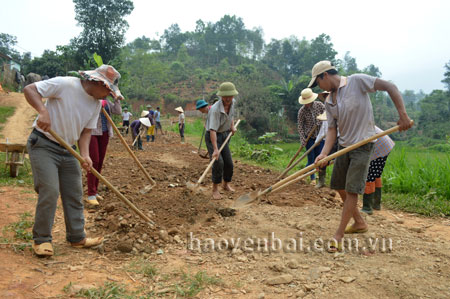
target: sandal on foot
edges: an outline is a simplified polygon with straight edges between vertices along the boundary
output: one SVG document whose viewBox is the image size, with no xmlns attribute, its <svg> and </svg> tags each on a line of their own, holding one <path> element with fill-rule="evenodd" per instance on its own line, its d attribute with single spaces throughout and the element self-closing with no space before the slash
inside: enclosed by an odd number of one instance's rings
<svg viewBox="0 0 450 299">
<path fill-rule="evenodd" d="M 86 200 L 85 198 L 85 201 L 88 205 L 93 206 L 98 206 L 99 204 L 99 202 L 97 200 L 95 195 L 91 195 L 93 196 L 88 196 Z"/>
<path fill-rule="evenodd" d="M 32 246 L 33 249 L 36 255 L 41 256 L 53 256 L 54 251 L 53 250 L 52 244 L 49 242 L 44 242 L 46 243 L 37 244 L 33 243 Z"/>
<path fill-rule="evenodd" d="M 79 243 L 71 243 L 71 246 L 75 248 L 88 248 L 100 245 L 103 242 L 104 238 L 102 237 L 98 237 L 94 238 L 85 238 L 84 241 L 85 241 L 83 244 Z"/>
<path fill-rule="evenodd" d="M 333 239 L 334 240 L 330 240 L 328 244 L 329 244 L 328 249 L 327 247 L 327 252 L 332 253 L 338 252 L 342 251 L 342 241 L 338 241 Z"/>
<path fill-rule="evenodd" d="M 362 233 L 366 233 L 368 231 L 368 227 L 364 228 L 357 229 L 350 225 L 348 226 L 347 226 L 344 232 L 346 234 L 351 234 Z"/>
</svg>

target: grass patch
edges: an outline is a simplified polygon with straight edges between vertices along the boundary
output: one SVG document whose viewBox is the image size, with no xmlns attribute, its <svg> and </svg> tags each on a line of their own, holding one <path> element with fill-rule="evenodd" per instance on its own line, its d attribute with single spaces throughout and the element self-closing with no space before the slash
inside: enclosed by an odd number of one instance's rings
<svg viewBox="0 0 450 299">
<path fill-rule="evenodd" d="M 26 212 L 21 215 L 20 216 L 20 220 L 17 222 L 12 223 L 4 227 L 4 231 L 10 231 L 15 233 L 14 238 L 17 239 L 21 240 L 28 241 L 32 240 L 32 233 L 29 229 L 34 225 L 34 221 L 33 221 L 29 219 L 33 217 L 32 216 L 29 212 Z"/>
<path fill-rule="evenodd" d="M 24 165 L 19 167 L 19 175 L 15 178 L 10 177 L 9 166 L 6 167 L 5 162 L 6 157 L 6 153 L 2 152 L 0 154 L 0 186 L 33 186 L 33 178 L 30 163 L 28 159 L 24 159 Z"/>
<path fill-rule="evenodd" d="M 158 271 L 154 265 L 145 260 L 141 259 L 137 259 L 137 260 L 132 261 L 129 265 L 127 270 L 134 273 L 143 274 L 145 277 L 152 278 L 158 274 Z"/>
<path fill-rule="evenodd" d="M 441 217 L 450 216 L 450 201 L 446 199 L 441 197 L 437 197 L 435 193 L 431 192 L 428 195 L 422 196 L 416 194 L 406 193 L 387 193 L 382 195 L 382 205 L 386 207 L 391 209 L 400 210 L 412 213 L 416 213 L 421 214 L 427 216 L 439 216 Z"/>
<path fill-rule="evenodd" d="M 195 296 L 206 287 L 210 285 L 221 285 L 224 283 L 219 279 L 215 277 L 210 276 L 204 271 L 200 271 L 193 275 L 188 273 L 182 272 L 182 281 L 174 285 L 174 289 L 176 293 L 180 296 L 185 297 L 193 297 Z"/>
<path fill-rule="evenodd" d="M 98 287 L 99 288 L 82 289 L 75 293 L 74 296 L 79 298 L 100 299 L 113 299 L 132 298 L 136 298 L 134 292 L 128 291 L 124 285 L 111 282 L 105 282 L 104 286 Z M 63 291 L 67 294 L 71 292 L 72 284 L 70 283 L 64 287 Z"/>
</svg>

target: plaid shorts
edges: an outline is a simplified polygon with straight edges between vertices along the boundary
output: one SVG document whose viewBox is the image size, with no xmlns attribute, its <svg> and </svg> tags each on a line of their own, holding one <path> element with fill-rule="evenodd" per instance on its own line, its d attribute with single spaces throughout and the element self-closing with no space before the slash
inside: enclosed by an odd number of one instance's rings
<svg viewBox="0 0 450 299">
<path fill-rule="evenodd" d="M 336 158 L 332 174 L 330 186 L 331 189 L 340 190 L 345 190 L 350 193 L 363 194 L 365 187 L 368 170 L 370 162 L 370 157 L 373 151 L 374 143 L 368 143 L 347 153 Z M 339 151 L 345 147 L 339 146 Z"/>
</svg>

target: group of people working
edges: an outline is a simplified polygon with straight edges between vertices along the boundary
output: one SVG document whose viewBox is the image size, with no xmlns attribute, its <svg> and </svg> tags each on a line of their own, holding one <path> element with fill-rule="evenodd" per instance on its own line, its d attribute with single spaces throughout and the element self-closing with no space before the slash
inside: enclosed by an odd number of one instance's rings
<svg viewBox="0 0 450 299">
<path fill-rule="evenodd" d="M 118 86 L 119 74 L 111 65 L 104 65 L 92 71 L 79 71 L 82 78 L 68 77 L 58 77 L 28 85 L 24 90 L 25 98 L 38 113 L 27 146 L 33 173 L 35 191 L 39 193 L 33 230 L 33 250 L 38 255 L 50 256 L 54 253 L 52 245 L 52 230 L 58 197 L 61 195 L 66 227 L 66 239 L 73 247 L 86 248 L 102 244 L 103 238 L 88 238 L 84 228 L 83 199 L 80 164 L 49 132 L 50 128 L 72 146 L 77 143 L 84 162 L 81 166 L 88 171 L 88 200 L 95 201 L 99 198 L 97 191 L 98 181 L 89 172 L 91 167 L 101 169 L 109 138 L 112 133 L 111 126 L 102 112 L 122 114 L 119 100 L 123 99 Z M 337 150 L 353 145 L 376 134 L 380 129 L 375 126 L 369 94 L 378 90 L 387 91 L 399 114 L 399 130 L 408 130 L 412 125 L 404 106 L 401 94 L 395 85 L 387 81 L 364 74 L 355 74 L 347 77 L 339 75 L 334 65 L 328 61 L 320 61 L 312 68 L 312 78 L 308 86 L 301 94 L 299 101 L 303 105 L 298 114 L 300 142 L 308 149 L 317 144 L 308 157 L 308 164 L 316 163 L 320 169 L 318 187 L 324 186 L 327 163 L 320 161 L 328 156 L 337 145 Z M 388 155 L 394 144 L 388 137 L 366 144 L 336 158 L 331 179 L 330 187 L 338 191 L 344 203 L 340 224 L 334 235 L 330 251 L 340 250 L 344 234 L 365 232 L 369 228 L 357 207 L 358 194 L 364 194 L 363 211 L 371 213 L 372 209 L 379 209 L 381 184 L 380 176 Z M 212 169 L 212 195 L 214 199 L 221 199 L 220 187 L 227 192 L 232 192 L 233 161 L 228 144 L 219 152 L 228 135 L 236 132 L 234 117 L 237 91 L 233 83 L 225 82 L 220 85 L 218 92 L 219 100 L 210 107 L 202 100 L 197 102 L 197 109 L 207 114 L 205 141 L 211 159 L 216 160 Z M 153 135 L 152 125 L 161 128 L 159 106 L 153 114 L 150 106 L 130 125 L 134 137 L 140 142 L 141 128 L 147 130 L 147 142 Z M 180 136 L 184 142 L 184 111 L 178 106 Z M 123 126 L 129 124 L 131 114 L 124 108 Z M 310 90 L 316 86 L 328 93 L 319 95 Z M 109 94 L 115 99 L 114 103 L 104 100 Z M 352 217 L 355 223 L 347 226 Z M 325 102 L 314 101 L 319 97 Z M 42 98 L 48 98 L 44 105 Z M 312 183 L 316 177 L 311 177 Z"/>
</svg>

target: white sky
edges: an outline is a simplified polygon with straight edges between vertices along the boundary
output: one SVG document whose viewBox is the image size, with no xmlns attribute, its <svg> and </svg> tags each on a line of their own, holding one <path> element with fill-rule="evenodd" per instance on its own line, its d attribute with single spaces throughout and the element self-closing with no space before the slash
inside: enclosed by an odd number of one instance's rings
<svg viewBox="0 0 450 299">
<path fill-rule="evenodd" d="M 440 0 L 420 1 L 416 0 L 404 1 L 387 0 L 367 1 L 361 0 L 331 1 L 327 0 L 315 1 L 293 0 L 261 1 L 230 0 L 226 1 L 200 0 L 133 0 L 135 8 L 131 15 L 126 18 L 130 26 L 126 35 L 127 43 L 143 35 L 152 38 L 157 38 L 172 24 L 177 23 L 183 32 L 194 30 L 196 21 L 200 19 L 205 22 L 216 22 L 226 14 L 240 16 L 249 30 L 260 26 L 263 30 L 266 43 L 272 38 L 281 39 L 292 35 L 310 40 L 322 33 L 329 34 L 340 59 L 348 50 L 355 59 L 360 69 L 370 64 L 380 67 L 384 79 L 393 81 L 401 90 L 410 89 L 428 93 L 435 89 L 444 89 L 442 82 L 445 63 L 450 62 L 450 1 Z M 17 50 L 21 52 L 30 51 L 33 56 L 40 56 L 45 49 L 55 50 L 57 45 L 64 45 L 80 33 L 81 28 L 76 26 L 74 7 L 72 0 L 0 0 L 0 32 L 16 36 L 18 41 Z"/>
</svg>

